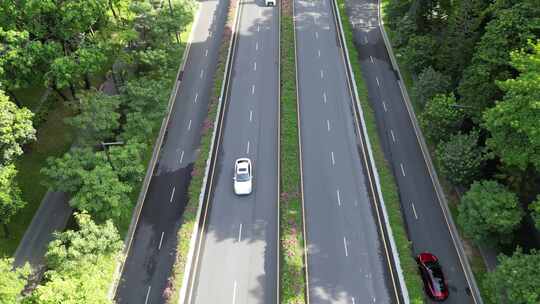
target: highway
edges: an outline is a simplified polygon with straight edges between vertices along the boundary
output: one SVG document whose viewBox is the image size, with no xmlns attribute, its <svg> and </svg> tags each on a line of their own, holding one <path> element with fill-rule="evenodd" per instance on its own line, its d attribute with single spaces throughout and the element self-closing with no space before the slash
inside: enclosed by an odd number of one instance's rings
<svg viewBox="0 0 540 304">
<path fill-rule="evenodd" d="M 294 1 L 297 54 L 297 68 L 300 122 L 301 149 L 307 246 L 308 292 L 310 303 L 401 303 L 391 273 L 393 266 L 388 260 L 374 202 L 371 195 L 365 157 L 353 106 L 352 98 L 347 82 L 346 67 L 342 55 L 330 0 Z"/>
<path fill-rule="evenodd" d="M 402 209 L 409 237 L 412 242 L 414 254 L 426 251 L 438 255 L 449 285 L 450 293 L 447 303 L 477 303 L 470 294 L 469 285 L 450 232 L 444 212 L 440 204 L 409 115 L 399 87 L 397 75 L 393 69 L 379 26 L 378 4 L 377 0 L 346 0 L 346 6 L 353 25 L 356 44 L 360 54 L 362 72 L 369 91 L 369 100 L 375 111 L 378 130 L 381 137 L 385 155 L 392 167 L 397 180 Z"/>
<path fill-rule="evenodd" d="M 278 289 L 277 281 L 278 263 L 278 145 L 279 101 L 279 16 L 277 7 L 263 7 L 263 0 L 251 1 L 241 0 L 239 6 L 236 49 L 232 61 L 232 70 L 228 97 L 224 106 L 224 120 L 217 155 L 210 192 L 209 211 L 203 214 L 207 220 L 203 230 L 201 251 L 195 253 L 199 261 L 195 263 L 194 282 L 188 292 L 188 303 L 277 303 Z M 236 196 L 233 191 L 233 175 L 234 161 L 241 157 L 249 157 L 253 165 L 253 192 L 247 196 Z"/>
<path fill-rule="evenodd" d="M 177 240 L 176 235 L 181 223 L 181 216 L 187 201 L 187 190 L 191 177 L 191 172 L 196 156 L 196 150 L 200 141 L 203 122 L 206 117 L 212 86 L 212 78 L 217 65 L 218 51 L 222 39 L 228 5 L 228 1 L 216 1 L 200 1 L 200 14 L 193 26 L 193 37 L 182 80 L 180 84 L 159 158 L 145 200 L 135 232 L 133 242 L 127 257 L 115 297 L 116 303 L 136 304 L 141 303 L 165 303 L 163 294 L 170 276 L 175 259 Z"/>
</svg>

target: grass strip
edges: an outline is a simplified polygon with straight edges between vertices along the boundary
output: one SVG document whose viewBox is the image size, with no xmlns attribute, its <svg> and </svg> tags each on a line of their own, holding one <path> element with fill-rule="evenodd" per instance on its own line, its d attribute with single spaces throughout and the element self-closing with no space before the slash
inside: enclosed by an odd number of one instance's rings
<svg viewBox="0 0 540 304">
<path fill-rule="evenodd" d="M 486 296 L 490 291 L 485 283 L 485 279 L 488 271 L 485 263 L 478 248 L 474 245 L 472 241 L 464 237 L 463 230 L 457 220 L 457 207 L 459 203 L 459 194 L 452 190 L 452 186 L 438 168 L 439 164 L 435 161 L 434 164 L 443 190 L 448 202 L 448 205 L 457 228 L 474 275 L 478 283 L 477 285 L 485 303 L 490 300 Z M 414 78 L 412 73 L 406 64 L 402 61 L 403 56 L 399 56 L 399 49 L 396 53 L 396 59 L 399 66 L 405 87 L 410 88 L 414 88 Z M 433 153 L 437 144 L 432 142 L 426 137 L 426 143 L 432 159 L 435 159 Z M 390 22 L 385 14 L 385 8 L 388 4 L 389 0 L 381 0 L 381 14 L 386 23 Z M 384 27 L 387 33 L 390 41 L 394 41 L 397 34 L 389 27 Z M 420 113 L 421 107 L 416 100 L 411 99 L 411 101 L 415 114 Z"/>
<path fill-rule="evenodd" d="M 411 304 L 424 303 L 424 296 L 422 284 L 418 272 L 416 263 L 413 258 L 411 244 L 407 236 L 405 228 L 405 224 L 402 217 L 401 208 L 396 182 L 389 163 L 385 159 L 377 129 L 374 112 L 368 101 L 368 91 L 364 81 L 357 49 L 355 48 L 353 32 L 345 7 L 345 0 L 337 0 L 338 6 L 342 20 L 343 28 L 345 34 L 346 46 L 350 55 L 350 61 L 354 74 L 358 76 L 355 78 L 361 105 L 374 158 L 380 178 L 380 184 L 390 223 L 394 239 L 396 243 L 400 261 L 405 281 L 408 291 Z"/>
<path fill-rule="evenodd" d="M 280 245 L 281 263 L 280 271 L 281 303 L 294 304 L 301 304 L 306 303 L 305 294 L 306 285 L 304 273 L 304 258 L 303 251 L 304 241 L 302 225 L 302 207 L 300 199 L 299 145 L 297 111 L 296 77 L 294 27 L 292 9 L 292 1 L 284 0 L 282 4 L 281 31 L 281 84 L 280 143 L 281 147 L 280 182 L 281 187 L 280 202 Z"/>
<path fill-rule="evenodd" d="M 224 74 L 229 45 L 231 37 L 235 11 L 237 6 L 235 1 L 230 1 L 228 15 L 218 55 L 218 62 L 213 82 L 213 90 L 210 100 L 207 117 L 204 122 L 201 140 L 197 157 L 193 167 L 192 176 L 188 190 L 188 201 L 182 216 L 182 223 L 177 235 L 178 240 L 175 263 L 173 267 L 173 272 L 168 285 L 164 293 L 168 304 L 175 303 L 179 297 L 179 292 L 184 278 L 191 238 L 195 225 L 199 199 L 202 189 L 205 169 L 209 154 L 214 127 L 214 122 L 217 115 L 218 103 L 224 79 Z"/>
</svg>

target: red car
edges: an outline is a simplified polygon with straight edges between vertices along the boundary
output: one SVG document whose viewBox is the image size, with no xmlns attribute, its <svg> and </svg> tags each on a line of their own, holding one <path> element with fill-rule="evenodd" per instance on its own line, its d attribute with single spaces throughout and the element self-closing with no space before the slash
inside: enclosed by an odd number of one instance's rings
<svg viewBox="0 0 540 304">
<path fill-rule="evenodd" d="M 425 252 L 419 254 L 416 259 L 419 267 L 424 284 L 425 289 L 429 296 L 435 300 L 439 301 L 443 301 L 448 298 L 448 287 L 442 271 L 441 267 L 438 262 L 438 258 L 434 255 L 430 253 Z"/>
</svg>

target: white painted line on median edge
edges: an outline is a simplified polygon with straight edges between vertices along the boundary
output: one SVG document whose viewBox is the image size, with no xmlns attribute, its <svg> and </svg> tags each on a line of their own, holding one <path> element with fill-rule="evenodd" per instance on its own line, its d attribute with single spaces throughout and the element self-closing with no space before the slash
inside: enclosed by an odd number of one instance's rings
<svg viewBox="0 0 540 304">
<path fill-rule="evenodd" d="M 387 112 L 387 107 L 385 102 L 383 100 L 383 107 L 385 112 Z"/>
<path fill-rule="evenodd" d="M 164 232 L 162 232 L 158 248 L 159 251 L 161 249 L 164 236 Z"/>
<path fill-rule="evenodd" d="M 254 67 L 253 68 L 255 72 L 257 69 L 257 64 L 258 63 L 254 62 Z"/>
<path fill-rule="evenodd" d="M 326 92 L 323 92 L 323 100 L 325 104 L 327 103 L 327 99 Z"/>
<path fill-rule="evenodd" d="M 372 63 L 374 63 L 373 57 L 370 55 L 371 64 Z"/>
<path fill-rule="evenodd" d="M 334 153 L 332 150 L 331 154 L 332 166 L 335 166 L 335 162 Z"/>
<path fill-rule="evenodd" d="M 148 286 L 147 294 L 146 295 L 145 304 L 147 304 L 149 296 L 150 290 L 151 290 L 151 286 Z"/>
<path fill-rule="evenodd" d="M 251 123 L 252 120 L 253 112 L 254 111 L 250 110 L 249 120 Z"/>
<path fill-rule="evenodd" d="M 380 87 L 380 83 L 378 77 L 376 77 L 376 81 L 378 86 Z"/>
<path fill-rule="evenodd" d="M 234 283 L 233 292 L 232 303 L 235 304 L 236 297 L 237 283 L 235 279 Z"/>
<path fill-rule="evenodd" d="M 254 95 L 255 91 L 255 86 L 253 83 L 251 90 L 251 94 Z"/>
<path fill-rule="evenodd" d="M 247 142 L 246 154 L 249 154 L 250 148 L 250 141 Z"/>
<path fill-rule="evenodd" d="M 327 122 L 327 130 L 330 131 L 331 129 L 330 125 L 330 121 L 328 119 Z"/>
<path fill-rule="evenodd" d="M 182 151 L 181 154 L 179 162 L 181 165 L 183 160 L 184 155 L 184 151 Z"/>
<path fill-rule="evenodd" d="M 170 201 L 171 203 L 173 200 L 174 195 L 175 191 L 175 187 L 174 186 L 171 194 Z"/>
<path fill-rule="evenodd" d="M 191 128 L 192 120 L 189 120 L 188 127 L 187 129 L 190 130 Z"/>
<path fill-rule="evenodd" d="M 338 189 L 336 190 L 337 196 L 338 205 L 341 206 L 341 205 L 340 190 Z"/>
<path fill-rule="evenodd" d="M 320 76 L 322 80 L 324 77 L 324 72 L 321 68 L 320 72 Z"/>
<path fill-rule="evenodd" d="M 344 237 L 343 239 L 345 251 L 345 256 L 348 257 L 348 251 L 346 238 Z"/>
<path fill-rule="evenodd" d="M 414 203 L 411 203 L 412 209 L 416 220 L 417 218 L 418 220 L 418 216 L 415 208 Z"/>
<path fill-rule="evenodd" d="M 196 93 L 194 101 L 195 105 L 196 104 L 198 99 L 198 93 Z"/>
<path fill-rule="evenodd" d="M 392 129 L 390 130 L 392 139 L 395 144 L 396 141 L 395 136 L 393 130 Z"/>
<path fill-rule="evenodd" d="M 405 173 L 403 164 L 401 163 L 400 165 L 403 176 L 405 176 Z"/>
<path fill-rule="evenodd" d="M 238 242 L 242 241 L 241 240 L 242 230 L 243 225 L 241 222 L 240 224 L 238 236 Z"/>
</svg>

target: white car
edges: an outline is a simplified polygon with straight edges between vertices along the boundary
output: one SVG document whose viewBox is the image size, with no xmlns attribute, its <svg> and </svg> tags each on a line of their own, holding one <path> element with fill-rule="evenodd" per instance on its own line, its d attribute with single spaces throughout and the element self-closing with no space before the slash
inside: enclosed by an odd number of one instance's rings
<svg viewBox="0 0 540 304">
<path fill-rule="evenodd" d="M 252 168 L 250 159 L 246 158 L 240 158 L 235 161 L 234 176 L 233 178 L 234 182 L 234 191 L 236 195 L 249 195 L 252 191 Z"/>
<path fill-rule="evenodd" d="M 275 6 L 276 4 L 276 0 L 265 0 L 265 5 L 268 6 Z"/>
</svg>

